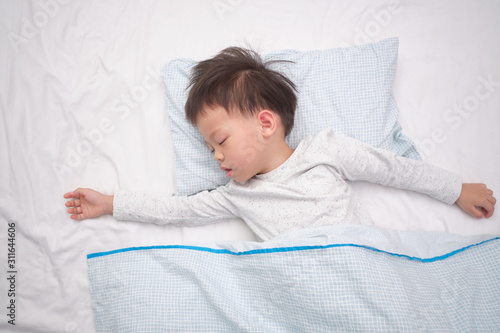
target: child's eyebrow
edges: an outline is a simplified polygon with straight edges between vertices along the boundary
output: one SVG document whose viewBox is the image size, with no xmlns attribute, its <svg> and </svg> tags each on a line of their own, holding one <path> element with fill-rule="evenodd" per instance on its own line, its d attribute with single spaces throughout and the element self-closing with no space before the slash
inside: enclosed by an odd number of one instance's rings
<svg viewBox="0 0 500 333">
<path fill-rule="evenodd" d="M 221 132 L 225 132 L 223 128 L 217 127 L 209 133 L 208 139 L 213 140 L 220 140 L 219 137 L 219 136 L 222 137 L 220 133 Z"/>
<path fill-rule="evenodd" d="M 216 128 L 214 129 L 209 133 L 209 137 L 214 137 L 216 133 L 217 134 L 220 130 L 220 128 Z"/>
</svg>

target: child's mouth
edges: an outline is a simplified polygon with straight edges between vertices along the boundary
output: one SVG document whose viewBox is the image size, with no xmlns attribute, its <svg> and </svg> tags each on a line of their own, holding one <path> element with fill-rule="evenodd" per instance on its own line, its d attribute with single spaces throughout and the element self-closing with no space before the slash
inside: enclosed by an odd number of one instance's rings
<svg viewBox="0 0 500 333">
<path fill-rule="evenodd" d="M 225 171 L 226 171 L 226 175 L 227 177 L 231 177 L 233 172 L 233 170 L 231 169 L 225 168 L 221 166 L 220 168 Z"/>
</svg>

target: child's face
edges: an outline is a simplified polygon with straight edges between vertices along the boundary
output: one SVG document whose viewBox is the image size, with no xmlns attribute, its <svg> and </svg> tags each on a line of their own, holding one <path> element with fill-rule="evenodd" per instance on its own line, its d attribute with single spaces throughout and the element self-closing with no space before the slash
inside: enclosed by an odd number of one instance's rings
<svg viewBox="0 0 500 333">
<path fill-rule="evenodd" d="M 221 169 L 225 171 L 228 177 L 231 177 L 237 181 L 244 182 L 264 170 L 265 160 L 262 155 L 264 147 L 259 124 L 255 116 L 243 116 L 238 112 L 234 112 L 230 115 L 225 109 L 219 106 L 215 107 L 208 109 L 205 115 L 199 116 L 197 123 L 198 129 L 204 138 L 208 146 L 213 153 L 215 159 L 220 163 Z"/>
</svg>

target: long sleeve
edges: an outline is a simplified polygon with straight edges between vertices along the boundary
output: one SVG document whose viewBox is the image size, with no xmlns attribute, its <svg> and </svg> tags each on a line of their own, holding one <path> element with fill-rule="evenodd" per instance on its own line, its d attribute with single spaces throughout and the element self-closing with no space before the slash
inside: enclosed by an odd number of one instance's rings
<svg viewBox="0 0 500 333">
<path fill-rule="evenodd" d="M 214 190 L 212 191 L 205 191 L 189 196 L 174 196 L 164 193 L 136 192 L 119 192 L 114 197 L 113 206 L 113 215 L 115 219 L 136 221 L 159 224 L 169 224 L 191 226 L 203 225 L 216 222 L 220 220 L 235 217 L 231 208 L 232 206 L 223 194 L 223 190 Z"/>
<path fill-rule="evenodd" d="M 420 192 L 449 204 L 454 204 L 461 192 L 462 181 L 459 175 L 422 161 L 401 157 L 394 153 L 383 149 L 379 149 L 348 137 L 337 136 L 331 139 L 332 144 L 330 148 L 334 158 L 337 169 L 346 180 L 364 180 L 392 187 Z"/>
</svg>

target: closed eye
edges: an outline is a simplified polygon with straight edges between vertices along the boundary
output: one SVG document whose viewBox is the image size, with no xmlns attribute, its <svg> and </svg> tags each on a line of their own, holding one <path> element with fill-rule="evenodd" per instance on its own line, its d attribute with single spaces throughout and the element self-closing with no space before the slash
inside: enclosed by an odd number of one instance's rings
<svg viewBox="0 0 500 333">
<path fill-rule="evenodd" d="M 206 142 L 207 149 L 208 147 L 212 154 L 213 152 L 214 154 L 215 149 L 207 143 Z"/>
</svg>

